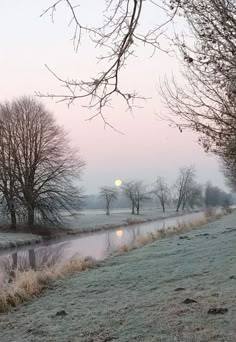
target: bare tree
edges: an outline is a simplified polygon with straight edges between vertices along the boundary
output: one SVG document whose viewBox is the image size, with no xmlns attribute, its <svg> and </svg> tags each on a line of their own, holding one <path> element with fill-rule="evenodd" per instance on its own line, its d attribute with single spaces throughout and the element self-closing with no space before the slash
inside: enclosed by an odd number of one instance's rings
<svg viewBox="0 0 236 342">
<path fill-rule="evenodd" d="M 170 81 L 166 80 L 162 89 L 162 94 L 172 114 L 167 119 L 182 132 L 183 129 L 188 128 L 198 133 L 199 137 L 199 143 L 204 147 L 205 151 L 209 151 L 219 156 L 222 162 L 224 173 L 232 189 L 235 189 L 236 179 L 236 136 L 235 132 L 236 124 L 236 13 L 236 4 L 234 0 L 207 0 L 201 2 L 197 0 L 174 0 L 175 5 L 178 1 L 180 13 L 185 17 L 190 29 L 190 34 L 176 35 L 175 40 L 179 57 L 183 65 L 184 84 L 178 85 L 174 78 Z"/>
<path fill-rule="evenodd" d="M 188 200 L 188 196 L 193 186 L 194 178 L 194 170 L 192 166 L 188 167 L 180 168 L 178 177 L 175 184 L 174 185 L 174 189 L 176 193 L 177 202 L 176 211 L 177 212 L 178 212 L 182 204 L 182 209 L 184 209 Z"/>
<path fill-rule="evenodd" d="M 109 187 L 102 187 L 100 190 L 100 197 L 104 199 L 105 203 L 106 215 L 110 215 L 110 207 L 112 202 L 116 199 L 117 199 L 118 194 L 117 193 L 117 189 Z"/>
<path fill-rule="evenodd" d="M 186 200 L 185 205 L 188 204 L 188 206 L 192 209 L 194 209 L 195 206 L 200 207 L 204 204 L 204 202 L 202 190 L 202 186 L 198 184 L 195 182 L 193 182 L 186 196 Z"/>
<path fill-rule="evenodd" d="M 27 225 L 33 226 L 36 218 L 42 219 L 53 223 L 59 223 L 61 219 L 61 214 L 62 210 L 68 210 L 78 208 L 81 197 L 80 189 L 76 188 L 73 184 L 74 180 L 79 179 L 84 163 L 79 156 L 77 151 L 71 148 L 66 134 L 62 128 L 56 124 L 55 120 L 52 114 L 46 110 L 42 104 L 34 99 L 29 97 L 23 97 L 10 103 L 6 103 L 1 106 L 1 110 L 5 113 L 4 133 L 7 140 L 5 145 L 1 144 L 0 151 L 5 147 L 5 154 L 10 154 L 13 161 L 8 168 L 3 164 L 0 165 L 0 172 L 3 173 L 7 170 L 8 173 L 12 173 L 14 177 L 14 182 L 13 186 L 15 198 L 21 203 L 27 214 Z"/>
<path fill-rule="evenodd" d="M 217 186 L 213 186 L 210 182 L 208 182 L 205 191 L 205 203 L 206 207 L 211 207 L 224 206 L 225 204 L 230 202 L 230 195 L 223 191 L 218 187 Z"/>
<path fill-rule="evenodd" d="M 234 0 L 223 1 L 221 0 L 208 0 L 204 1 L 192 0 L 188 1 L 182 0 L 173 0 L 173 3 L 179 5 L 179 11 L 186 19 L 190 32 L 189 34 L 185 32 L 181 35 L 176 35 L 174 42 L 179 53 L 178 55 L 183 65 L 183 75 L 185 82 L 183 86 L 178 85 L 174 78 L 170 81 L 166 81 L 162 89 L 162 93 L 169 108 L 172 114 L 168 119 L 182 131 L 185 128 L 189 128 L 199 134 L 199 143 L 203 146 L 206 151 L 212 151 L 218 155 L 222 154 L 221 147 L 225 145 L 232 136 L 235 136 L 236 116 L 236 39 L 235 31 L 236 29 L 236 5 Z"/>
<path fill-rule="evenodd" d="M 139 215 L 140 213 L 140 207 L 142 203 L 150 199 L 150 193 L 151 192 L 147 191 L 147 186 L 141 181 L 136 181 L 134 185 L 135 205 L 136 209 L 136 214 Z"/>
<path fill-rule="evenodd" d="M 235 191 L 236 187 L 236 138 L 235 134 L 230 137 L 232 138 L 228 140 L 221 149 L 222 152 L 221 157 L 222 161 L 221 163 L 222 169 L 227 180 L 227 182 L 230 188 L 234 191 Z"/>
<path fill-rule="evenodd" d="M 162 208 L 163 212 L 165 212 L 165 208 L 170 199 L 170 190 L 164 178 L 162 177 L 158 177 L 154 186 L 154 188 L 152 192 L 156 198 L 160 201 Z"/>
<path fill-rule="evenodd" d="M 133 181 L 129 181 L 131 182 L 127 182 L 123 183 L 122 188 L 123 194 L 130 200 L 131 204 L 131 212 L 134 216 L 135 212 L 135 182 Z"/>
<path fill-rule="evenodd" d="M 141 181 L 131 181 L 123 184 L 123 187 L 122 187 L 124 195 L 131 201 L 132 213 L 133 214 L 135 214 L 135 208 L 136 210 L 136 214 L 139 216 L 141 203 L 145 202 L 146 201 L 151 198 L 150 192 L 147 191 L 147 186 Z"/>
<path fill-rule="evenodd" d="M 10 214 L 11 226 L 14 230 L 16 227 L 17 222 L 16 217 L 17 195 L 16 197 L 17 185 L 16 168 L 16 164 L 12 147 L 10 143 L 12 139 L 12 129 L 11 122 L 8 115 L 9 111 L 9 104 L 5 104 L 6 106 L 0 105 L 0 187 L 1 203 L 6 208 L 5 212 L 7 215 Z"/>
<path fill-rule="evenodd" d="M 156 26 L 147 28 L 145 31 L 139 23 L 144 20 L 145 7 L 149 6 L 153 11 L 157 11 L 157 16 L 161 18 L 160 12 L 166 12 L 167 8 L 162 0 L 108 0 L 104 1 L 105 6 L 104 10 L 103 23 L 97 27 L 90 26 L 81 18 L 81 8 L 80 1 L 66 0 L 57 0 L 50 6 L 43 11 L 42 15 L 50 14 L 53 21 L 57 8 L 64 6 L 68 12 L 70 17 L 70 25 L 74 27 L 73 40 L 74 48 L 77 52 L 85 35 L 101 51 L 101 55 L 97 56 L 101 66 L 101 71 L 95 76 L 88 80 L 77 80 L 73 76 L 71 80 L 61 78 L 56 72 L 47 67 L 60 83 L 65 86 L 68 92 L 64 94 L 51 94 L 45 95 L 70 103 L 77 99 L 87 98 L 89 101 L 89 107 L 94 108 L 96 112 L 93 117 L 99 115 L 103 118 L 105 124 L 108 124 L 102 112 L 103 108 L 109 105 L 114 95 L 120 96 L 125 102 L 130 110 L 135 99 L 144 99 L 134 91 L 128 92 L 123 90 L 120 80 L 120 74 L 124 68 L 128 59 L 134 55 L 140 44 L 151 47 L 151 55 L 155 53 L 156 49 L 161 49 L 159 41 L 159 36 L 164 32 L 167 25 L 173 18 L 177 9 L 173 12 L 162 21 L 159 19 Z"/>
</svg>

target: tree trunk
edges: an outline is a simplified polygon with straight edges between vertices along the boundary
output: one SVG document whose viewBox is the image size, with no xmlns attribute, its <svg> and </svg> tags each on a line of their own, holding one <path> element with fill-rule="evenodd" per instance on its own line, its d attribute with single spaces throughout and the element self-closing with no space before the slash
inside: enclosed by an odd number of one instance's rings
<svg viewBox="0 0 236 342">
<path fill-rule="evenodd" d="M 165 212 L 165 202 L 163 198 L 161 197 L 159 197 L 160 202 L 162 207 L 163 213 Z"/>
<path fill-rule="evenodd" d="M 132 215 L 136 214 L 135 213 L 135 206 L 133 200 L 132 202 Z"/>
<path fill-rule="evenodd" d="M 177 205 L 176 212 L 178 212 L 182 202 L 182 198 L 181 200 L 179 197 Z"/>
<path fill-rule="evenodd" d="M 11 227 L 12 229 L 16 229 L 16 215 L 15 210 L 13 207 L 11 210 L 10 208 L 11 223 Z"/>
<path fill-rule="evenodd" d="M 33 226 L 34 224 L 34 208 L 30 207 L 28 209 L 28 220 L 27 222 L 28 226 Z"/>
<path fill-rule="evenodd" d="M 10 212 L 11 226 L 12 229 L 16 229 L 16 216 L 15 207 L 14 200 L 11 195 L 10 198 L 10 200 L 7 200 L 7 204 L 9 212 Z"/>
<path fill-rule="evenodd" d="M 106 215 L 110 215 L 110 206 L 109 202 L 107 202 L 106 209 Z"/>
</svg>

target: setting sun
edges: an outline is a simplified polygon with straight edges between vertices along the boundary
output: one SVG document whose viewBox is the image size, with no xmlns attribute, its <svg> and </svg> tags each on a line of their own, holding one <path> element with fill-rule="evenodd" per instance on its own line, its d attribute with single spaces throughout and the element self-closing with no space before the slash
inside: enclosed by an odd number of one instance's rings
<svg viewBox="0 0 236 342">
<path fill-rule="evenodd" d="M 122 181 L 120 179 L 116 179 L 115 181 L 115 185 L 118 187 L 120 187 L 122 185 Z"/>
</svg>

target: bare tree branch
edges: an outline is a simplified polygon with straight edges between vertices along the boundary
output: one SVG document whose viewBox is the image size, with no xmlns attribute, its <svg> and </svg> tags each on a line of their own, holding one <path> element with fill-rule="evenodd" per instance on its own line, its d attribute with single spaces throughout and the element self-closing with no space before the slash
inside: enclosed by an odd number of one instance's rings
<svg viewBox="0 0 236 342">
<path fill-rule="evenodd" d="M 54 98 L 60 101 L 66 101 L 69 105 L 76 100 L 87 99 L 88 103 L 86 107 L 95 111 L 95 114 L 91 116 L 91 119 L 97 116 L 101 117 L 105 125 L 111 126 L 105 118 L 103 114 L 104 108 L 111 105 L 114 96 L 120 97 L 130 111 L 135 107 L 137 101 L 147 99 L 134 91 L 128 92 L 123 90 L 120 81 L 120 73 L 125 68 L 126 63 L 135 52 L 141 42 L 145 46 L 150 46 L 153 50 L 152 55 L 160 48 L 159 38 L 162 34 L 177 12 L 178 6 L 170 14 L 164 22 L 158 22 L 156 26 L 147 30 L 147 32 L 143 32 L 140 23 L 143 17 L 144 10 L 144 6 L 152 8 L 157 11 L 157 17 L 160 13 L 160 10 L 166 11 L 167 7 L 162 0 L 105 0 L 106 7 L 103 16 L 103 25 L 96 27 L 89 26 L 85 24 L 80 16 L 80 4 L 79 0 L 75 1 L 69 0 L 58 0 L 42 12 L 42 16 L 49 14 L 54 22 L 56 9 L 65 4 L 71 18 L 69 24 L 74 26 L 73 45 L 76 52 L 78 52 L 79 47 L 82 43 L 83 37 L 87 36 L 94 45 L 102 51 L 102 55 L 97 56 L 98 61 L 104 65 L 103 70 L 97 75 L 89 80 L 65 79 L 61 77 L 47 65 L 45 66 L 66 90 L 66 93 L 58 94 L 52 93 L 44 94 L 37 92 L 37 96 Z"/>
</svg>

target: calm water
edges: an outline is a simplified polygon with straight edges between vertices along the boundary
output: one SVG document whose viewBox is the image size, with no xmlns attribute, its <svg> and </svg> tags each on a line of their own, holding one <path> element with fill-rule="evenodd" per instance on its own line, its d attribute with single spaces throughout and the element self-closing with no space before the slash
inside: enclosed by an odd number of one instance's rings
<svg viewBox="0 0 236 342">
<path fill-rule="evenodd" d="M 68 259 L 76 255 L 81 257 L 90 256 L 98 260 L 101 260 L 105 258 L 118 247 L 124 244 L 128 244 L 135 240 L 138 235 L 150 232 L 155 232 L 162 228 L 173 227 L 179 223 L 195 221 L 204 217 L 204 212 L 187 214 L 182 216 L 169 218 L 142 224 L 137 224 L 127 227 L 121 227 L 113 230 L 83 235 L 85 236 L 75 237 L 61 241 L 51 241 L 46 244 L 16 249 L 13 251 L 6 251 L 1 253 L 0 258 L 0 274 L 2 269 L 9 269 L 18 267 L 23 269 L 29 266 L 34 267 L 44 264 L 49 264 L 54 262 Z"/>
</svg>

